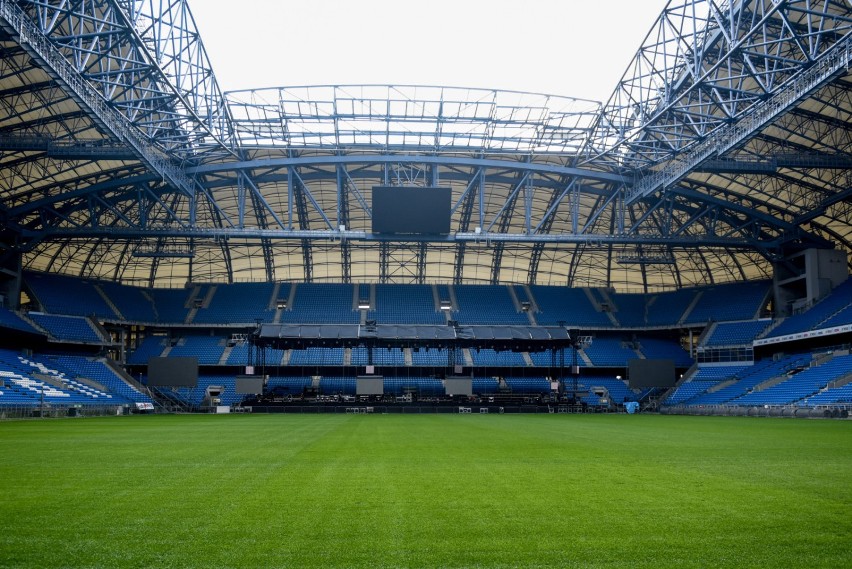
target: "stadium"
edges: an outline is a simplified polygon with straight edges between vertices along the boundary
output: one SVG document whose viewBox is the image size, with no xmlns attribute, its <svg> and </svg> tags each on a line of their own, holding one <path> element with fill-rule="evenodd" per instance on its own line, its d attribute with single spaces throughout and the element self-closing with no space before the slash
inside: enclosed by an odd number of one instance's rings
<svg viewBox="0 0 852 569">
<path fill-rule="evenodd" d="M 288 86 L 222 91 L 191 11 L 192 2 L 0 0 L 0 232 L 0 437 L 5 503 L 0 510 L 0 566 L 413 566 L 480 567 L 837 566 L 848 563 L 850 435 L 852 348 L 852 7 L 848 0 L 670 0 L 603 100 L 473 87 L 374 84 Z"/>
</svg>

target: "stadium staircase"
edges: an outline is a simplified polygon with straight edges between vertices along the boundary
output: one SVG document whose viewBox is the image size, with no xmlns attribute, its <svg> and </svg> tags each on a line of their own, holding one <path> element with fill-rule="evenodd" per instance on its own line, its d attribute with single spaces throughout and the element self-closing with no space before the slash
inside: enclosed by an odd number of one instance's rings
<svg viewBox="0 0 852 569">
<path fill-rule="evenodd" d="M 104 344 L 111 344 L 112 342 L 109 332 L 93 317 L 86 317 L 86 320 L 91 328 Z"/>
<path fill-rule="evenodd" d="M 101 362 L 119 379 L 141 393 L 150 395 L 150 389 L 135 379 L 121 366 L 111 358 L 101 357 L 96 360 Z"/>
<path fill-rule="evenodd" d="M 152 387 L 149 391 L 155 406 L 162 411 L 170 413 L 187 413 L 194 411 L 194 405 L 180 394 L 172 388 L 162 387 Z"/>
<path fill-rule="evenodd" d="M 686 309 L 681 316 L 677 323 L 678 325 L 682 325 L 689 317 L 692 312 L 699 303 L 704 293 L 703 289 L 702 291 L 698 291 Z"/>
<path fill-rule="evenodd" d="M 121 321 L 126 319 L 122 313 L 109 297 L 104 290 L 100 286 L 96 284 L 93 288 L 106 304 L 115 314 Z"/>
<path fill-rule="evenodd" d="M 48 332 L 42 327 L 37 324 L 33 319 L 28 316 L 26 312 L 20 311 L 15 313 L 24 321 L 36 330 L 39 331 L 46 336 L 49 336 Z"/>
</svg>

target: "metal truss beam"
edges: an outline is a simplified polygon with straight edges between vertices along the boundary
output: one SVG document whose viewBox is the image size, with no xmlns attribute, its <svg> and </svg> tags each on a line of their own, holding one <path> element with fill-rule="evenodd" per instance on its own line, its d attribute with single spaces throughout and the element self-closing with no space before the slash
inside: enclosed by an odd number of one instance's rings
<svg viewBox="0 0 852 569">
<path fill-rule="evenodd" d="M 600 103 L 556 96 L 469 88 L 403 85 L 346 85 L 341 86 L 283 87 L 232 92 L 227 95 L 241 147 L 314 149 L 336 151 L 360 148 L 381 148 L 390 151 L 448 154 L 461 152 L 487 155 L 574 155 L 587 139 L 592 125 L 600 112 Z"/>
<path fill-rule="evenodd" d="M 781 154 L 766 156 L 741 156 L 707 160 L 695 168 L 695 172 L 763 174 L 771 175 L 782 169 L 809 169 L 813 168 L 830 169 L 852 169 L 852 155 L 843 153 L 828 153 L 814 154 L 802 153 L 798 154 Z"/>
<path fill-rule="evenodd" d="M 358 231 L 306 230 L 285 231 L 272 229 L 230 228 L 203 229 L 199 228 L 162 228 L 150 227 L 146 229 L 102 227 L 83 227 L 73 229 L 55 228 L 37 232 L 22 231 L 23 237 L 41 237 L 51 239 L 72 239 L 109 238 L 118 239 L 169 238 L 207 240 L 225 240 L 234 239 L 253 240 L 268 239 L 272 241 L 298 240 L 311 242 L 336 241 L 341 239 L 369 243 L 389 243 L 400 242 L 399 237 Z M 479 243 L 488 246 L 494 243 L 525 243 L 576 244 L 594 246 L 623 245 L 664 245 L 676 248 L 688 249 L 708 247 L 738 249 L 770 248 L 780 245 L 780 241 L 761 242 L 753 239 L 707 235 L 674 238 L 662 235 L 635 235 L 611 233 L 559 234 L 545 235 L 460 232 L 446 236 L 420 235 L 405 236 L 404 242 L 422 243 Z"/>
<path fill-rule="evenodd" d="M 847 38 L 831 47 L 812 65 L 786 84 L 767 100 L 754 106 L 752 110 L 731 124 L 720 128 L 688 151 L 676 157 L 661 168 L 643 177 L 627 191 L 626 202 L 630 204 L 657 191 L 674 185 L 695 170 L 700 164 L 713 157 L 721 156 L 755 134 L 765 126 L 797 104 L 802 99 L 820 87 L 835 74 L 847 67 L 852 59 L 852 38 Z"/>
<path fill-rule="evenodd" d="M 786 0 L 782 1 L 744 0 L 721 2 L 714 0 L 685 0 L 668 4 L 647 36 L 606 105 L 583 152 L 584 160 L 641 168 L 665 160 L 709 136 L 717 129 L 738 120 L 825 56 L 837 42 L 842 43 L 852 29 L 852 7 L 847 0 Z"/>
<path fill-rule="evenodd" d="M 137 160 L 139 156 L 125 145 L 103 140 L 95 140 L 87 141 L 79 140 L 75 141 L 55 140 L 42 137 L 4 136 L 0 140 L 0 150 L 10 152 L 43 152 L 48 158 L 79 159 L 106 160 Z"/>
<path fill-rule="evenodd" d="M 402 155 L 378 153 L 370 154 L 273 158 L 234 162 L 219 162 L 185 169 L 188 175 L 212 174 L 217 172 L 289 167 L 332 166 L 339 164 L 419 164 L 458 167 L 518 170 L 525 170 L 537 175 L 569 176 L 598 181 L 621 183 L 630 183 L 633 178 L 620 174 L 588 168 L 578 168 L 546 163 L 523 162 L 514 160 L 433 155 Z"/>
<path fill-rule="evenodd" d="M 169 152 L 179 156 L 181 162 L 194 159 L 201 149 L 230 153 L 234 145 L 233 130 L 224 97 L 220 90 L 186 0 L 19 0 L 19 4 L 44 35 L 49 38 L 73 68 L 92 84 L 102 97 L 139 129 L 147 139 L 154 140 Z"/>
<path fill-rule="evenodd" d="M 134 150 L 138 157 L 145 165 L 175 188 L 193 199 L 196 192 L 193 183 L 171 158 L 142 136 L 135 126 L 130 123 L 124 115 L 114 109 L 66 59 L 50 40 L 12 0 L 0 0 L 0 25 L 17 40 L 30 56 L 43 63 L 42 68 L 67 88 L 69 93 L 81 107 L 87 110 L 98 125 L 113 136 L 120 142 L 126 144 Z"/>
</svg>

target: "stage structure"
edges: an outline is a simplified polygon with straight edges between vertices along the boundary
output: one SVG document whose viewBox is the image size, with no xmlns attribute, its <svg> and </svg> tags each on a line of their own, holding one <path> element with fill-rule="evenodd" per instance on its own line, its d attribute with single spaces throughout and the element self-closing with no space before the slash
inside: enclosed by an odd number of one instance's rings
<svg viewBox="0 0 852 569">
<path fill-rule="evenodd" d="M 455 321 L 446 326 L 430 325 L 353 324 L 342 325 L 261 324 L 255 331 L 249 340 L 255 352 L 263 352 L 266 347 L 281 349 L 303 349 L 311 347 L 366 347 L 368 355 L 367 366 L 374 366 L 373 348 L 395 348 L 432 349 L 447 350 L 446 368 L 450 374 L 456 373 L 457 366 L 462 362 L 460 351 L 465 348 L 484 348 L 499 351 L 530 352 L 551 352 L 552 375 L 562 382 L 565 376 L 565 350 L 571 348 L 573 353 L 573 368 L 578 369 L 576 348 L 590 345 L 590 336 L 573 336 L 565 327 L 539 326 L 508 326 L 460 325 Z M 576 373 L 572 390 L 577 393 Z"/>
</svg>

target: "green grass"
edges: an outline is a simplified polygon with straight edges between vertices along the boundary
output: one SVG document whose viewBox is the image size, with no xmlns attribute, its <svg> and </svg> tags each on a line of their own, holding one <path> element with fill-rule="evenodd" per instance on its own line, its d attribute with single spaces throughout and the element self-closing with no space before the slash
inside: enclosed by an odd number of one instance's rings
<svg viewBox="0 0 852 569">
<path fill-rule="evenodd" d="M 14 421 L 0 423 L 0 567 L 792 567 L 840 567 L 852 563 L 852 422 L 814 420 L 612 415 L 373 415 L 222 415 Z"/>
</svg>

